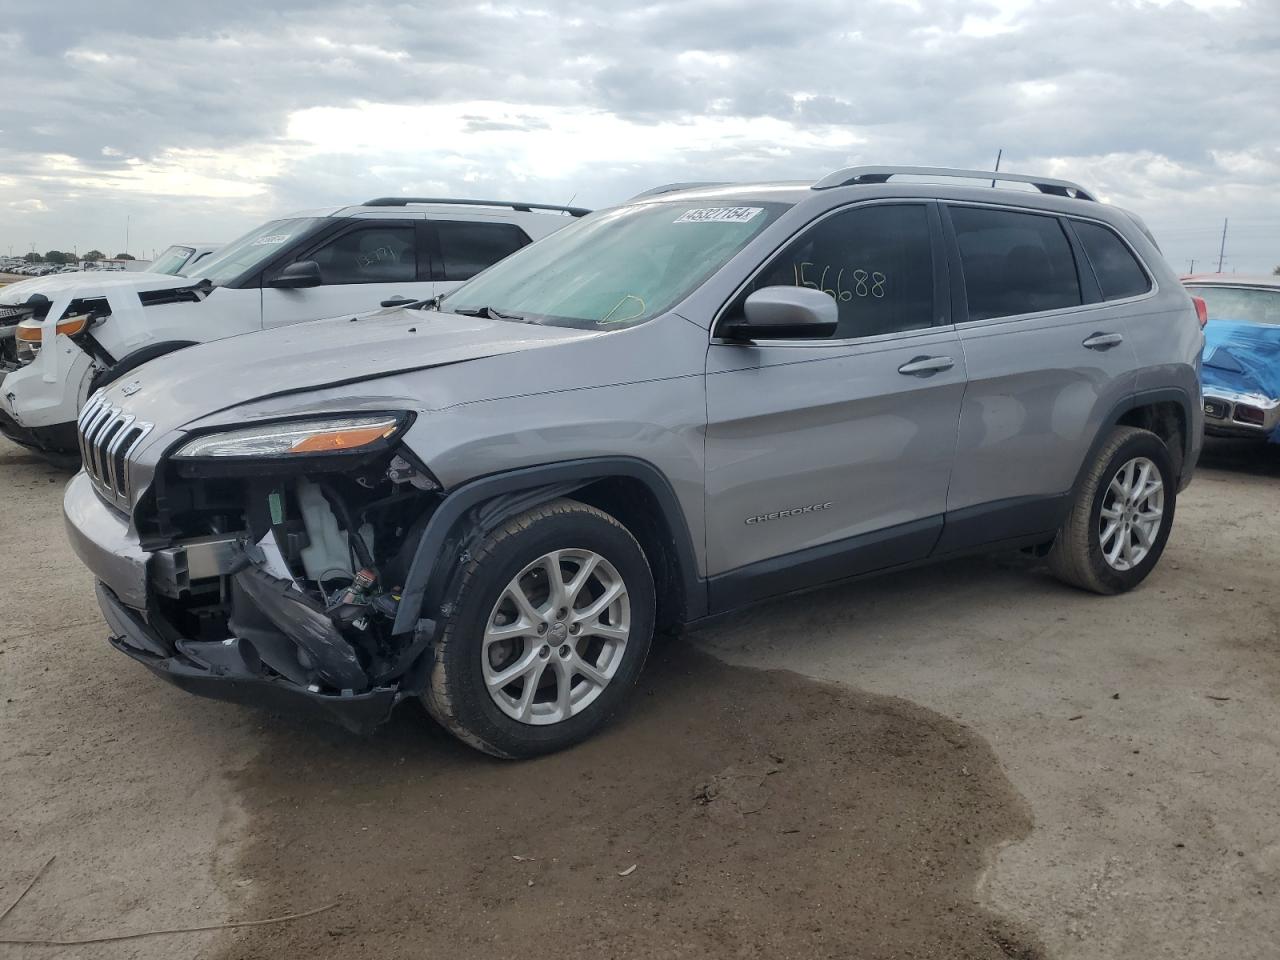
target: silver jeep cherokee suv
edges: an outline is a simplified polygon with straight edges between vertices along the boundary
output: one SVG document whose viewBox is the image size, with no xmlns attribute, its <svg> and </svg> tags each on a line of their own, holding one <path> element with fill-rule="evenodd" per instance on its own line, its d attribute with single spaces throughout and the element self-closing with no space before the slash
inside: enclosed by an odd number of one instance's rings
<svg viewBox="0 0 1280 960">
<path fill-rule="evenodd" d="M 85 467 L 65 491 L 66 527 L 94 576 L 114 647 L 186 690 L 212 697 L 319 711 L 358 731 L 381 723 L 399 700 L 418 695 L 435 718 L 469 744 L 502 757 L 529 757 L 583 740 L 616 711 L 636 681 L 655 630 L 691 623 L 770 596 L 979 550 L 1032 548 L 1068 583 L 1106 595 L 1131 589 L 1152 571 L 1171 529 L 1177 492 L 1189 482 L 1203 431 L 1197 371 L 1203 338 L 1192 303 L 1139 219 L 1064 181 L 999 174 L 1013 189 L 936 183 L 991 173 L 864 166 L 816 182 L 658 188 L 528 246 L 437 301 L 211 342 L 152 362 L 91 398 L 78 423 Z"/>
</svg>

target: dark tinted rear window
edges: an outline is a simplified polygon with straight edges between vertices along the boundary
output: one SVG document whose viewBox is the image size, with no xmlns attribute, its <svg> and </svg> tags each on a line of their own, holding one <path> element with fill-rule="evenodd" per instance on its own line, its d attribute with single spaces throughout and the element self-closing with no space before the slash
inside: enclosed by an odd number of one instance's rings
<svg viewBox="0 0 1280 960">
<path fill-rule="evenodd" d="M 950 212 L 955 228 L 962 261 L 968 304 L 968 320 L 975 320 L 1045 311 L 1079 305 L 1082 301 L 1075 263 L 1069 242 L 1057 218 L 1009 211 L 962 207 L 951 207 Z"/>
<path fill-rule="evenodd" d="M 1120 238 L 1111 230 L 1101 225 L 1077 221 L 1073 221 L 1073 226 L 1087 254 L 1101 289 L 1104 299 L 1115 300 L 1139 295 L 1151 289 L 1151 285 L 1146 273 Z"/>
<path fill-rule="evenodd" d="M 439 238 L 444 279 L 459 281 L 468 279 L 529 243 L 529 238 L 520 228 L 512 224 L 454 221 L 434 221 Z"/>
</svg>

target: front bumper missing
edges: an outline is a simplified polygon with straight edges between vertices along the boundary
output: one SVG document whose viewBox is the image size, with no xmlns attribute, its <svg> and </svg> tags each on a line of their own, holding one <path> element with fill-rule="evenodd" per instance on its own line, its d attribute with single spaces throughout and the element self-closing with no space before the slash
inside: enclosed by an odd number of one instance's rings
<svg viewBox="0 0 1280 960">
<path fill-rule="evenodd" d="M 134 610 L 124 605 L 105 584 L 97 583 L 98 602 L 111 632 L 110 645 L 176 686 L 194 695 L 334 722 L 357 734 L 369 733 L 386 721 L 397 703 L 408 695 L 397 686 L 379 687 L 360 693 L 329 694 L 266 672 L 252 642 L 239 638 L 208 642 L 180 640 L 170 644 Z"/>
</svg>

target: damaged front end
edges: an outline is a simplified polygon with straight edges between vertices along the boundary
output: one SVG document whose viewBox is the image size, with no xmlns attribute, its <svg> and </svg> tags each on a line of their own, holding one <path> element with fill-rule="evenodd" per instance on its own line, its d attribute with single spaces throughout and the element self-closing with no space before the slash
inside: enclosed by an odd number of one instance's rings
<svg viewBox="0 0 1280 960">
<path fill-rule="evenodd" d="M 306 706 L 356 731 L 366 731 L 386 720 L 396 702 L 423 690 L 434 623 L 409 617 L 410 628 L 396 631 L 402 592 L 422 532 L 441 500 L 439 484 L 397 441 L 409 418 L 396 414 L 325 422 L 325 432 L 288 423 L 278 432 L 224 434 L 189 442 L 165 460 L 135 513 L 142 549 L 147 556 L 147 611 L 140 617 L 103 586 L 98 592 L 119 648 L 185 690 L 205 696 L 293 710 Z M 254 449 L 268 443 L 293 445 L 285 455 L 240 456 L 230 442 Z"/>
</svg>

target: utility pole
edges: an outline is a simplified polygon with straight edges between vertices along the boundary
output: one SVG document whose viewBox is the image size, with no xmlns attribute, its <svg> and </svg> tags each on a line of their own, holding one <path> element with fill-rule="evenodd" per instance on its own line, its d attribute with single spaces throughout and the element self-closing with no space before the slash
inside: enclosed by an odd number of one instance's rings
<svg viewBox="0 0 1280 960">
<path fill-rule="evenodd" d="M 127 254 L 129 249 L 129 237 L 130 217 L 131 216 L 127 215 L 126 220 L 126 240 L 124 252 Z"/>
<path fill-rule="evenodd" d="M 1002 148 L 999 148 L 993 172 L 999 172 L 1002 156 Z M 991 184 L 992 189 L 996 187 L 997 180 L 994 177 Z"/>
<path fill-rule="evenodd" d="M 1224 217 L 1224 224 L 1221 242 L 1217 272 L 1221 273 L 1222 271 L 1225 248 L 1225 241 L 1227 233 L 1228 220 Z"/>
<path fill-rule="evenodd" d="M 1196 261 L 1193 257 L 1189 262 L 1188 274 L 1194 274 L 1195 270 L 1195 265 Z"/>
</svg>

